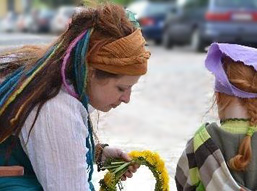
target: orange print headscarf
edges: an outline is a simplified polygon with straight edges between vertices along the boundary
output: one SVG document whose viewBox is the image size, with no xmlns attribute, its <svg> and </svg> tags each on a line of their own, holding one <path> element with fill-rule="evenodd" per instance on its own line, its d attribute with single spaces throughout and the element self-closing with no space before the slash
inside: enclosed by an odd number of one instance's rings
<svg viewBox="0 0 257 191">
<path fill-rule="evenodd" d="M 89 52 L 87 58 L 89 65 L 97 69 L 111 73 L 115 74 L 130 75 L 144 75 L 147 71 L 147 61 L 150 57 L 150 52 L 145 49 L 145 40 L 143 37 L 140 29 L 136 29 L 132 34 L 107 44 L 96 50 Z"/>
</svg>

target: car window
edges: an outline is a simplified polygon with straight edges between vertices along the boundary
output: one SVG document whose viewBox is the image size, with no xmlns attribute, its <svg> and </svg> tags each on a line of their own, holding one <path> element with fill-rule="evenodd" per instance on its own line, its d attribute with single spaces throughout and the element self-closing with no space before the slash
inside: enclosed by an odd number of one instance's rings
<svg viewBox="0 0 257 191">
<path fill-rule="evenodd" d="M 53 16 L 53 12 L 49 10 L 42 10 L 39 14 L 40 17 L 44 17 Z"/>
<path fill-rule="evenodd" d="M 69 16 L 67 17 L 71 17 L 75 11 L 75 9 L 68 9 L 64 11 L 64 15 Z"/>
<path fill-rule="evenodd" d="M 215 5 L 219 7 L 238 8 L 257 8 L 257 0 L 215 0 L 214 3 Z"/>
<path fill-rule="evenodd" d="M 192 7 L 199 7 L 206 6 L 208 4 L 209 0 L 178 0 L 178 2 L 180 5 L 181 6 L 189 8 Z"/>
<path fill-rule="evenodd" d="M 167 13 L 169 10 L 173 5 L 171 1 L 167 2 L 160 3 L 155 2 L 151 2 L 145 1 L 146 2 L 141 1 L 143 2 L 136 2 L 131 4 L 127 9 L 131 11 L 136 14 L 136 18 L 137 18 L 154 15 L 160 14 Z"/>
<path fill-rule="evenodd" d="M 63 7 L 58 10 L 58 14 L 61 15 L 69 17 L 71 17 L 75 11 L 75 7 Z"/>
<path fill-rule="evenodd" d="M 209 1 L 210 0 L 197 0 L 197 4 L 200 6 L 204 6 L 208 5 Z"/>
<path fill-rule="evenodd" d="M 154 4 L 149 4 L 149 5 L 145 11 L 145 14 L 152 15 L 164 13 L 168 11 L 171 6 L 168 6 L 170 5 L 163 3 L 165 4 L 159 3 L 152 3 Z"/>
</svg>

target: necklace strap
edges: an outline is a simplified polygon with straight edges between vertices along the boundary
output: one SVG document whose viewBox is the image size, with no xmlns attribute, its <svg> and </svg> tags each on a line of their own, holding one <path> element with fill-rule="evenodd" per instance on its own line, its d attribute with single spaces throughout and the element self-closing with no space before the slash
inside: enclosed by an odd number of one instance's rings
<svg viewBox="0 0 257 191">
<path fill-rule="evenodd" d="M 222 124 L 229 121 L 245 121 L 246 122 L 250 120 L 251 119 L 241 118 L 230 118 L 226 119 L 220 120 L 221 125 Z"/>
</svg>

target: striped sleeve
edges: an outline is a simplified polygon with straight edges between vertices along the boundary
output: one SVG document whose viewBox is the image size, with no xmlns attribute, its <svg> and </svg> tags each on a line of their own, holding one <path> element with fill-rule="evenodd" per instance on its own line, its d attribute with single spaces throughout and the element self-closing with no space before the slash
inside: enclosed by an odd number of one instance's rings
<svg viewBox="0 0 257 191">
<path fill-rule="evenodd" d="M 188 143 L 185 150 L 180 158 L 177 166 L 175 179 L 178 191 L 212 191 L 216 190 L 223 191 L 238 191 L 241 189 L 235 181 L 231 175 L 221 152 L 219 148 L 214 143 L 204 125 L 198 129 L 192 140 L 191 138 Z"/>
<path fill-rule="evenodd" d="M 177 165 L 175 178 L 177 189 L 179 191 L 195 191 L 198 186 L 200 182 L 198 169 L 196 163 L 194 151 L 193 146 L 193 139 L 192 139 L 188 141 L 186 148 L 183 152 L 179 160 Z"/>
</svg>

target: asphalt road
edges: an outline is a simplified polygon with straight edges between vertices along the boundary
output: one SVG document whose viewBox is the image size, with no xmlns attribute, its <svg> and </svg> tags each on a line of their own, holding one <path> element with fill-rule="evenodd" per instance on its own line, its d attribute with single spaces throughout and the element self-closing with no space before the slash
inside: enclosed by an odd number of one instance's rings
<svg viewBox="0 0 257 191">
<path fill-rule="evenodd" d="M 57 37 L 50 35 L 44 35 L 32 34 L 14 33 L 0 33 L 0 51 L 4 49 L 9 48 L 17 47 L 22 45 L 31 44 L 43 44 L 48 43 L 55 39 Z"/>
</svg>

